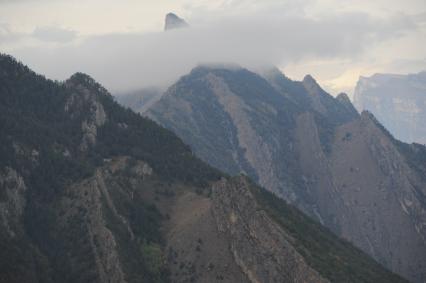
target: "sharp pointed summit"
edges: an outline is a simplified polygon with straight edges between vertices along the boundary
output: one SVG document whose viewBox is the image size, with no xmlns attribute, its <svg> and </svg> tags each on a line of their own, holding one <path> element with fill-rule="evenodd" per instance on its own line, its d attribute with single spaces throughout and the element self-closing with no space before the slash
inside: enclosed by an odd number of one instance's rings
<svg viewBox="0 0 426 283">
<path fill-rule="evenodd" d="M 164 30 L 167 31 L 169 30 L 181 28 L 188 27 L 188 26 L 187 22 L 183 19 L 177 16 L 176 14 L 172 13 L 168 13 L 165 18 L 165 26 Z"/>
</svg>

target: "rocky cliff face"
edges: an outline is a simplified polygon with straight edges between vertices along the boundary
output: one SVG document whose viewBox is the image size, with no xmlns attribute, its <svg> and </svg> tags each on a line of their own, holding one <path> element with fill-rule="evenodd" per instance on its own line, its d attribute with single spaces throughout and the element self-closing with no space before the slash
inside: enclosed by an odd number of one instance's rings
<svg viewBox="0 0 426 283">
<path fill-rule="evenodd" d="M 420 177 L 407 163 L 406 158 L 401 152 L 390 136 L 385 134 L 371 113 L 363 112 L 360 119 L 352 123 L 337 128 L 331 159 L 331 168 L 334 173 L 335 184 L 348 209 L 347 222 L 341 225 L 341 231 L 344 236 L 354 242 L 358 242 L 363 249 L 371 254 L 381 262 L 401 274 L 411 274 L 414 281 L 421 282 L 425 277 L 426 230 L 425 183 Z M 359 223 L 360 230 L 354 229 L 354 222 Z"/>
<path fill-rule="evenodd" d="M 224 180 L 214 185 L 212 192 L 213 204 L 213 212 L 216 219 L 219 232 L 224 233 L 229 240 L 230 244 L 230 250 L 236 263 L 247 277 L 250 282 L 330 282 L 325 279 L 317 272 L 310 267 L 292 245 L 293 238 L 273 220 L 270 217 L 258 204 L 250 190 L 247 180 L 242 178 L 232 182 Z M 262 262 L 262 265 L 258 265 L 257 262 Z"/>
<path fill-rule="evenodd" d="M 321 152 L 317 126 L 314 125 L 312 115 L 300 116 L 299 123 L 298 140 L 302 170 L 306 179 L 317 190 L 312 192 L 311 198 L 316 199 L 316 213 L 320 221 L 347 239 L 356 244 L 386 266 L 397 272 L 406 276 L 417 282 L 422 282 L 424 275 L 425 234 L 423 229 L 426 217 L 424 202 L 424 183 L 407 163 L 404 156 L 400 153 L 390 137 L 383 132 L 371 114 L 364 112 L 359 119 L 336 128 L 332 148 L 329 155 Z"/>
<path fill-rule="evenodd" d="M 81 129 L 83 134 L 80 146 L 81 151 L 87 151 L 90 146 L 96 145 L 97 129 L 106 122 L 106 116 L 104 108 L 97 97 L 96 92 L 91 91 L 91 88 L 96 87 L 96 82 L 91 78 L 86 75 L 79 73 L 75 74 L 65 83 L 69 89 L 73 89 L 73 93 L 69 97 L 65 103 L 64 109 L 73 119 L 82 118 Z M 105 94 L 107 90 L 101 89 L 96 90 Z"/>
<path fill-rule="evenodd" d="M 393 139 L 369 113 L 359 116 L 345 94 L 335 98 L 323 91 L 310 75 L 301 82 L 291 81 L 275 70 L 263 74 L 263 78 L 246 70 L 230 70 L 198 67 L 169 89 L 159 102 L 149 109 L 147 115 L 178 134 L 202 159 L 230 174 L 242 173 L 248 175 L 270 191 L 298 207 L 338 234 L 349 240 L 389 268 L 416 282 L 422 282 L 425 277 L 425 233 L 423 229 L 425 221 L 425 182 L 422 176 L 422 158 L 414 162 L 412 151 Z"/>
<path fill-rule="evenodd" d="M 426 122 L 426 72 L 422 72 L 417 74 L 403 75 L 377 74 L 371 77 L 360 77 L 354 92 L 354 105 L 360 111 L 367 110 L 373 113 L 377 118 L 396 138 L 409 143 L 414 142 L 422 144 L 426 144 L 426 131 L 424 125 Z"/>
</svg>

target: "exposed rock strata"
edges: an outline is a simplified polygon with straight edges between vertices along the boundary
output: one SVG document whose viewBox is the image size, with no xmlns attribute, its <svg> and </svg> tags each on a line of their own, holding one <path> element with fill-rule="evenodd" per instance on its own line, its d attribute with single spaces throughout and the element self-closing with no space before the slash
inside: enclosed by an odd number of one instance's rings
<svg viewBox="0 0 426 283">
<path fill-rule="evenodd" d="M 232 183 L 224 180 L 216 184 L 213 188 L 213 209 L 219 231 L 227 236 L 230 242 L 230 249 L 236 262 L 250 282 L 330 282 L 323 278 L 315 271 L 307 265 L 303 258 L 292 246 L 289 241 L 290 236 L 275 223 L 257 204 L 253 196 L 250 192 L 248 182 L 242 177 L 238 182 Z"/>
</svg>

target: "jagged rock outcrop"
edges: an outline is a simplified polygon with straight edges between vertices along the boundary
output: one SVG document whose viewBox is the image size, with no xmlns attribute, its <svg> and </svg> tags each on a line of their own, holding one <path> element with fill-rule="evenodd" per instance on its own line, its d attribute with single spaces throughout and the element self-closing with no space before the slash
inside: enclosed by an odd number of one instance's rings
<svg viewBox="0 0 426 283">
<path fill-rule="evenodd" d="M 16 237 L 16 235 L 22 233 L 23 226 L 21 225 L 26 204 L 25 195 L 27 188 L 23 179 L 16 171 L 8 167 L 6 167 L 3 172 L 0 173 L 0 186 L 1 190 L 0 195 L 0 224 L 3 230 L 12 238 Z"/>
<path fill-rule="evenodd" d="M 376 74 L 370 77 L 360 77 L 354 92 L 354 105 L 360 111 L 367 110 L 373 113 L 377 118 L 397 139 L 410 143 L 414 142 L 422 144 L 426 144 L 426 128 L 423 126 L 426 122 L 426 72 L 421 72 L 417 74 L 402 75 L 384 74 Z"/>
<path fill-rule="evenodd" d="M 256 202 L 255 198 L 248 188 L 249 186 L 246 180 L 243 178 L 235 182 L 231 182 L 224 180 L 215 184 L 212 190 L 213 206 L 213 212 L 215 216 L 219 231 L 226 234 L 230 242 L 230 249 L 236 262 L 250 282 L 330 282 L 321 277 L 318 272 L 309 267 L 303 258 L 295 249 L 290 242 L 292 241 L 290 236 L 275 222 L 266 213 Z M 257 262 L 262 262 L 261 266 Z"/>
<path fill-rule="evenodd" d="M 73 75 L 70 79 L 66 81 L 66 85 L 74 90 L 66 102 L 64 110 L 70 114 L 74 118 L 78 118 L 82 120 L 81 127 L 83 134 L 80 146 L 81 151 L 87 151 L 88 148 L 96 143 L 97 129 L 105 123 L 106 119 L 106 115 L 102 105 L 97 97 L 96 92 L 91 91 L 91 88 L 96 88 L 94 80 L 86 75 L 79 73 Z M 106 90 L 103 89 L 97 89 L 105 94 Z"/>
<path fill-rule="evenodd" d="M 322 102 L 321 103 L 323 90 L 321 88 L 315 80 L 311 75 L 306 75 L 302 81 L 303 85 L 307 91 L 307 92 L 311 98 L 311 104 L 313 109 L 318 112 L 322 114 L 326 114 L 327 110 Z"/>
<path fill-rule="evenodd" d="M 242 173 L 248 175 L 261 185 L 291 203 L 329 228 L 361 248 L 390 269 L 416 282 L 421 282 L 426 278 L 424 273 L 426 258 L 424 224 L 426 220 L 425 184 L 424 173 L 425 149 L 419 149 L 418 154 L 413 154 L 415 149 L 393 139 L 381 125 L 368 113 L 358 114 L 346 95 L 342 94 L 335 98 L 326 93 L 311 76 L 306 76 L 302 83 L 293 81 L 283 76 L 277 69 L 262 73 L 262 77 L 243 69 L 234 69 L 198 67 L 171 87 L 157 103 L 146 112 L 148 116 L 175 132 L 186 142 L 191 145 L 196 154 L 212 165 L 230 174 Z"/>
<path fill-rule="evenodd" d="M 345 93 L 340 93 L 336 98 L 348 111 L 353 113 L 353 115 L 356 115 L 358 113 L 356 109 L 352 103 L 351 102 L 349 96 Z"/>
<path fill-rule="evenodd" d="M 167 31 L 181 28 L 188 27 L 188 25 L 185 20 L 177 16 L 176 14 L 172 13 L 168 13 L 165 18 L 165 25 L 164 30 Z"/>
</svg>

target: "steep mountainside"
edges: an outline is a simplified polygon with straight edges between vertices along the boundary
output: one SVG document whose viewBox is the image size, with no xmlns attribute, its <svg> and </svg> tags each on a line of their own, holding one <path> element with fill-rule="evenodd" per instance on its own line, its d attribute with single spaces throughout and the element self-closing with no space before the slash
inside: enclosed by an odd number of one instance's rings
<svg viewBox="0 0 426 283">
<path fill-rule="evenodd" d="M 371 77 L 360 77 L 354 92 L 354 104 L 359 111 L 366 110 L 371 111 L 384 126 L 396 137 L 401 140 L 409 143 L 414 142 L 422 144 L 426 144 L 426 107 L 426 72 L 422 72 L 417 74 L 404 75 L 376 74 Z"/>
<path fill-rule="evenodd" d="M 351 282 L 406 282 L 398 276 L 387 271 L 368 256 L 309 219 L 297 210 L 252 184 L 244 177 L 230 178 L 202 162 L 173 134 L 153 122 L 119 106 L 105 89 L 85 74 L 76 74 L 64 83 L 50 81 L 34 73 L 11 57 L 0 55 L 0 282 Z"/>
<path fill-rule="evenodd" d="M 266 72 L 260 76 L 243 69 L 233 70 L 198 67 L 171 87 L 158 103 L 153 105 L 146 114 L 174 132 L 193 148 L 195 153 L 210 164 L 230 174 L 244 173 L 275 194 L 296 206 L 338 234 L 349 240 L 389 268 L 416 282 L 423 282 L 426 278 L 426 211 L 425 148 L 421 146 L 409 146 L 393 139 L 371 114 L 365 112 L 360 116 L 350 102 L 346 94 L 342 94 L 335 98 L 324 92 L 310 75 L 301 82 L 290 81 L 277 70 Z"/>
</svg>

